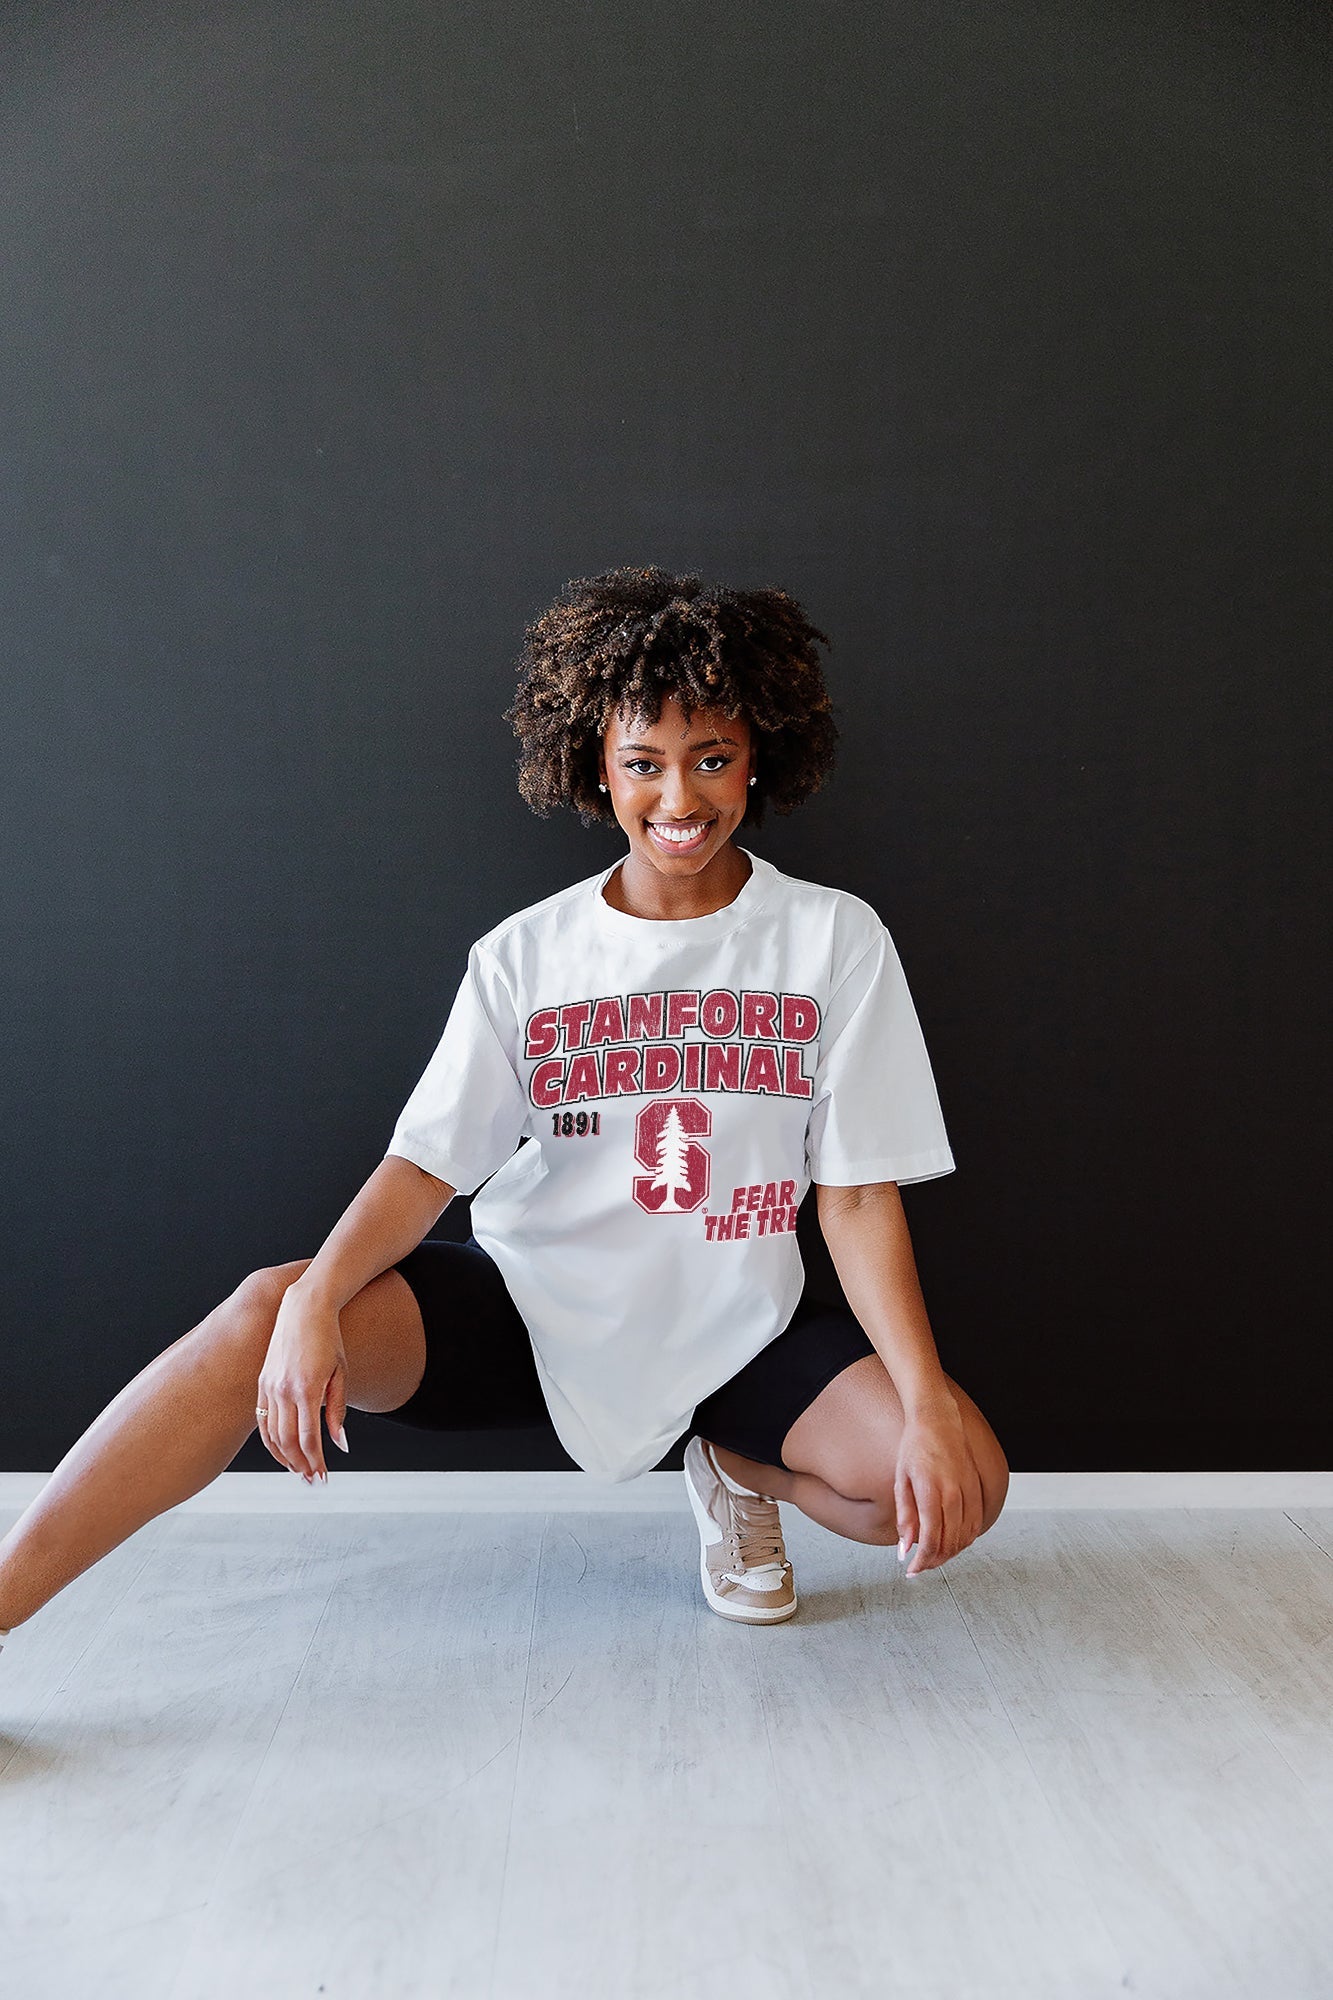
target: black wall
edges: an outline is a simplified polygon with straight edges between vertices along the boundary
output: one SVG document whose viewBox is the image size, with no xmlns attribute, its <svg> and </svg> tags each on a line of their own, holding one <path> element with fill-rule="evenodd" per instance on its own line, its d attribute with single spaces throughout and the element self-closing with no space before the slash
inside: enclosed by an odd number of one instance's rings
<svg viewBox="0 0 1333 2000">
<path fill-rule="evenodd" d="M 1201 7 L 997 0 L 712 3 L 112 2 L 10 6 L 0 18 L 0 397 L 5 1228 L 0 1466 L 47 1469 L 127 1378 L 257 1266 L 312 1253 L 380 1157 L 481 930 L 615 857 L 621 839 L 530 815 L 517 795 L 507 705 L 522 628 L 571 576 L 638 561 L 791 590 L 826 631 L 843 743 L 831 788 L 749 841 L 782 868 L 869 898 L 896 936 L 926 1031 L 959 1171 L 905 1196 L 942 1358 L 989 1414 L 1016 1468 L 1299 1467 L 1328 1463 L 1327 1074 L 1326 723 L 1330 253 L 1326 177 L 1327 11 L 1280 0 Z M 428 1436 L 354 1416 L 350 1467 L 563 1464 L 552 1438 Z"/>
</svg>

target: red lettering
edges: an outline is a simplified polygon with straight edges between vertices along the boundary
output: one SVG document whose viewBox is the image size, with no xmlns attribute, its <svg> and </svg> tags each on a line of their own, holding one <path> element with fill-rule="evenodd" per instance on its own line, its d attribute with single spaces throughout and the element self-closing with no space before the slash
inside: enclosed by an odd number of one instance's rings
<svg viewBox="0 0 1333 2000">
<path fill-rule="evenodd" d="M 700 1009 L 700 1026 L 708 1037 L 724 1038 L 735 1033 L 739 1018 L 739 1003 L 734 993 L 726 989 L 715 989 L 704 996 Z"/>
<path fill-rule="evenodd" d="M 705 1044 L 704 1077 L 704 1089 L 738 1091 L 741 1087 L 741 1045 L 737 1043 Z"/>
<path fill-rule="evenodd" d="M 587 1098 L 596 1098 L 602 1095 L 596 1055 L 585 1053 L 574 1057 L 570 1062 L 564 1100 L 567 1104 Z"/>
<path fill-rule="evenodd" d="M 742 1033 L 745 1038 L 765 1037 L 772 1039 L 778 1039 L 776 1020 L 778 1008 L 778 997 L 772 993 L 749 991 L 742 995 Z"/>
<path fill-rule="evenodd" d="M 664 996 L 660 993 L 650 995 L 637 993 L 628 995 L 628 1016 L 626 1040 L 659 1039 L 663 1033 Z"/>
<path fill-rule="evenodd" d="M 558 1045 L 557 1011 L 554 1007 L 533 1012 L 528 1021 L 525 1052 L 527 1058 L 538 1058 L 550 1055 Z"/>
<path fill-rule="evenodd" d="M 591 1010 L 591 1002 L 570 1003 L 559 1009 L 559 1017 L 565 1032 L 565 1049 L 573 1049 L 582 1046 L 582 1030 L 586 1026 Z"/>
<path fill-rule="evenodd" d="M 614 996 L 598 999 L 594 1004 L 587 1045 L 591 1047 L 607 1041 L 620 1042 L 627 1040 L 620 999 Z"/>
<path fill-rule="evenodd" d="M 812 1082 L 804 1075 L 801 1065 L 801 1051 L 797 1048 L 784 1048 L 783 1059 L 785 1094 L 799 1098 L 810 1098 L 812 1094 Z"/>
<path fill-rule="evenodd" d="M 609 1050 L 604 1058 L 605 1078 L 604 1094 L 608 1096 L 637 1093 L 639 1089 L 638 1075 L 642 1052 L 634 1048 Z"/>
<path fill-rule="evenodd" d="M 540 1063 L 532 1073 L 530 1084 L 530 1093 L 533 1104 L 541 1109 L 561 1104 L 564 1064 L 558 1059 Z"/>
<path fill-rule="evenodd" d="M 782 1094 L 776 1051 L 770 1047 L 756 1046 L 751 1049 L 746 1067 L 743 1089 L 748 1092 L 761 1092 L 767 1094 Z"/>
<path fill-rule="evenodd" d="M 804 1043 L 814 1038 L 819 1026 L 819 1008 L 811 996 L 787 993 L 782 996 L 782 1017 L 781 1038 L 786 1042 Z"/>
<path fill-rule="evenodd" d="M 678 1048 L 669 1043 L 649 1044 L 643 1052 L 643 1091 L 673 1090 L 677 1085 L 681 1070 L 681 1056 Z"/>
<path fill-rule="evenodd" d="M 670 993 L 667 997 L 667 1022 L 666 1033 L 668 1037 L 680 1037 L 685 1027 L 697 1024 L 698 1016 L 699 996 L 697 992 L 679 991 Z"/>
</svg>

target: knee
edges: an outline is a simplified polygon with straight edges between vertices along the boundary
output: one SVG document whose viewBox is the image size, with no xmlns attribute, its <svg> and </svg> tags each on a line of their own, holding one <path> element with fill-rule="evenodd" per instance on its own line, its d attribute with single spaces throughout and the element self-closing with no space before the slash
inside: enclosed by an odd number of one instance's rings
<svg viewBox="0 0 1333 2000">
<path fill-rule="evenodd" d="M 243 1278 L 224 1303 L 228 1318 L 234 1321 L 268 1321 L 271 1328 L 286 1290 L 292 1280 L 283 1275 L 285 1267 L 271 1266 L 256 1269 Z"/>
<path fill-rule="evenodd" d="M 988 1453 L 984 1464 L 979 1465 L 983 1495 L 983 1516 L 981 1534 L 987 1532 L 994 1524 L 1003 1508 L 1008 1491 L 1010 1471 L 1007 1460 L 997 1442 L 992 1452 Z"/>
<path fill-rule="evenodd" d="M 862 1538 L 871 1545 L 890 1546 L 897 1544 L 899 1537 L 896 1513 L 892 1500 L 886 1503 L 868 1502 Z"/>
<path fill-rule="evenodd" d="M 835 1464 L 819 1468 L 816 1476 L 844 1500 L 853 1503 L 857 1511 L 856 1527 L 844 1531 L 857 1540 L 876 1545 L 893 1545 L 898 1539 L 895 1491 L 895 1467 L 891 1455 L 844 1455 Z"/>
<path fill-rule="evenodd" d="M 256 1369 L 262 1366 L 283 1295 L 305 1264 L 263 1267 L 249 1273 L 193 1332 L 210 1350 L 239 1351 L 248 1366 L 252 1361 Z"/>
<path fill-rule="evenodd" d="M 898 1543 L 899 1532 L 893 1476 L 885 1471 L 878 1470 L 851 1483 L 864 1504 L 863 1539 L 871 1544 L 889 1546 Z M 983 1513 L 979 1534 L 985 1534 L 994 1524 L 1003 1509 L 1009 1483 L 1009 1466 L 1001 1448 L 997 1443 L 977 1460 L 982 1489 Z"/>
<path fill-rule="evenodd" d="M 846 1491 L 854 1493 L 861 1506 L 862 1514 L 859 1538 L 872 1545 L 888 1546 L 897 1543 L 898 1531 L 893 1472 L 877 1469 L 858 1478 L 849 1479 Z"/>
</svg>

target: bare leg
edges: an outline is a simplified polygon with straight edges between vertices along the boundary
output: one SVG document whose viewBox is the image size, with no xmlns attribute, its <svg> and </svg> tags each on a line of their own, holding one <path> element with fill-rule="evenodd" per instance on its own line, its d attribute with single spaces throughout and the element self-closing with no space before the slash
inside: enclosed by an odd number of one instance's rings
<svg viewBox="0 0 1333 2000">
<path fill-rule="evenodd" d="M 843 1537 L 880 1545 L 897 1537 L 886 1533 L 881 1509 L 875 1501 L 849 1498 L 839 1493 L 813 1473 L 796 1472 L 750 1459 L 732 1450 L 714 1445 L 713 1450 L 718 1463 L 741 1485 L 797 1506 L 805 1514 Z"/>
<path fill-rule="evenodd" d="M 255 1427 L 256 1390 L 282 1293 L 310 1259 L 255 1272 L 193 1329 L 169 1346 L 128 1383 L 76 1442 L 0 1544 L 0 1629 L 22 1624 L 71 1581 L 153 1518 L 201 1491 L 228 1466 Z M 404 1278 L 390 1270 L 364 1287 L 339 1315 L 348 1365 L 348 1405 L 375 1410 L 395 1409 L 411 1395 L 424 1370 L 425 1345 L 419 1310 Z"/>
<path fill-rule="evenodd" d="M 850 1539 L 888 1546 L 898 1541 L 894 1494 L 896 1467 L 905 1421 L 901 1400 L 879 1356 L 866 1356 L 850 1364 L 832 1379 L 789 1429 L 780 1448 L 784 1466 L 767 1465 L 715 1445 L 718 1462 L 742 1485 L 790 1502 L 819 1523 Z M 991 1527 L 1003 1507 L 1010 1469 L 993 1430 L 971 1397 L 946 1373 L 945 1380 L 958 1405 L 983 1490 L 983 1533 Z"/>
<path fill-rule="evenodd" d="M 73 1446 L 0 1544 L 0 1627 L 21 1624 L 72 1579 L 154 1517 L 202 1489 L 230 1463 L 255 1425 L 253 1388 L 264 1357 L 261 1352 L 249 1381 L 226 1357 L 233 1355 L 244 1310 L 233 1295 L 196 1327 L 157 1356 L 114 1399 Z"/>
</svg>

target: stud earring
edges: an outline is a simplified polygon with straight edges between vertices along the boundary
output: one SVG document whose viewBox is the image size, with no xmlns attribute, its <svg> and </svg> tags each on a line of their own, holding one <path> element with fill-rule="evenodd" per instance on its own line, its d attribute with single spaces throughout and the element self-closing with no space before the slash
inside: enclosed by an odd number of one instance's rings
<svg viewBox="0 0 1333 2000">
<path fill-rule="evenodd" d="M 750 776 L 749 783 L 752 787 L 756 782 L 756 776 Z"/>
<path fill-rule="evenodd" d="M 605 783 L 600 783 L 599 788 L 602 792 L 606 792 L 608 788 Z"/>
</svg>

